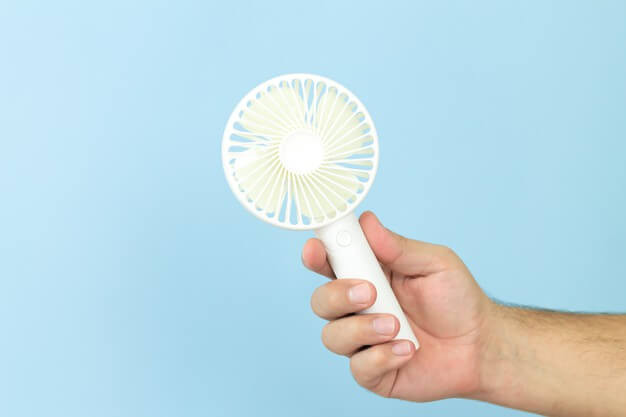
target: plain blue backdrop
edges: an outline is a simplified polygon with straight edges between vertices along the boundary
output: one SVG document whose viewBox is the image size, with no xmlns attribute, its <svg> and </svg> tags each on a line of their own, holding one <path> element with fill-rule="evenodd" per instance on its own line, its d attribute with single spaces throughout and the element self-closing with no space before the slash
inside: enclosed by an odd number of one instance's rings
<svg viewBox="0 0 626 417">
<path fill-rule="evenodd" d="M 323 323 L 309 311 L 309 294 L 324 281 L 300 266 L 300 247 L 311 234 L 278 230 L 249 215 L 232 196 L 221 169 L 220 144 L 224 124 L 237 101 L 252 87 L 270 77 L 289 72 L 312 72 L 334 78 L 355 92 L 370 110 L 380 135 L 381 157 L 378 179 L 360 209 L 373 209 L 390 228 L 412 237 L 449 245 L 463 257 L 484 290 L 507 302 L 581 311 L 625 311 L 626 305 L 626 5 L 623 1 L 553 2 L 276 1 L 254 2 L 39 2 L 18 1 L 0 4 L 0 416 L 358 416 L 518 416 L 524 413 L 464 400 L 416 404 L 378 398 L 354 384 L 346 360 L 326 352 L 318 337 Z"/>
</svg>

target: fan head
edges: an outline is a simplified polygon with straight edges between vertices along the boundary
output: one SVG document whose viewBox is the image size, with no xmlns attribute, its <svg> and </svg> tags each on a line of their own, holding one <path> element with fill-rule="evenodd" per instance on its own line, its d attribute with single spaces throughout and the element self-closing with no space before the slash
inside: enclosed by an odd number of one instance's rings
<svg viewBox="0 0 626 417">
<path fill-rule="evenodd" d="M 271 79 L 254 88 L 239 102 L 228 121 L 223 137 L 222 148 L 223 165 L 229 185 L 240 202 L 254 215 L 267 222 L 287 229 L 314 229 L 322 227 L 351 212 L 366 195 L 375 177 L 378 163 L 378 137 L 371 117 L 359 99 L 340 84 L 324 77 L 308 74 L 288 74 Z"/>
</svg>

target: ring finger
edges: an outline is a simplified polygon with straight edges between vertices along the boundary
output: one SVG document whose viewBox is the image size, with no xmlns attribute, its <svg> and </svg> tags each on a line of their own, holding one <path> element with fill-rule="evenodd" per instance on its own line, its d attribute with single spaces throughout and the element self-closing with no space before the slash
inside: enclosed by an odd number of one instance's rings
<svg viewBox="0 0 626 417">
<path fill-rule="evenodd" d="M 393 315 L 375 314 L 366 314 L 364 315 L 355 315 L 346 317 L 329 322 L 322 330 L 322 341 L 329 350 L 337 354 L 349 356 L 364 346 L 373 345 L 388 342 L 398 333 L 399 327 L 398 321 Z"/>
</svg>

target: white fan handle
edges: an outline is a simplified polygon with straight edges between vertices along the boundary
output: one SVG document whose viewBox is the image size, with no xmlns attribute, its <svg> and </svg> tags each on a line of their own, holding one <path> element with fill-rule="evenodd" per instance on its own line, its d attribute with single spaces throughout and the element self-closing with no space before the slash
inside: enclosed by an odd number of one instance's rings
<svg viewBox="0 0 626 417">
<path fill-rule="evenodd" d="M 412 341 L 417 349 L 419 344 L 403 311 L 400 306 L 386 277 L 382 270 L 380 265 L 368 243 L 355 214 L 350 213 L 337 221 L 321 228 L 315 230 L 315 234 L 325 245 L 329 261 L 337 278 L 363 279 L 372 283 L 377 291 L 377 297 L 373 306 L 359 313 L 361 314 L 376 313 L 392 314 L 397 318 L 400 324 L 400 329 L 395 339 L 403 339 Z"/>
</svg>

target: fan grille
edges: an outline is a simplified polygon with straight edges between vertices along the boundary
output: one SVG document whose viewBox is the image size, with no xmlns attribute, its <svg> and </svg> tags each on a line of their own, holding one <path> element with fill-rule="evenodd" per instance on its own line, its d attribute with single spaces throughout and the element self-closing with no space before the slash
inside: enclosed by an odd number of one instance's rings
<svg viewBox="0 0 626 417">
<path fill-rule="evenodd" d="M 247 94 L 236 107 L 226 127 L 223 140 L 223 160 L 226 176 L 236 196 L 256 216 L 275 225 L 291 229 L 310 229 L 320 227 L 351 211 L 363 198 L 371 185 L 377 169 L 378 145 L 375 127 L 366 109 L 354 95 L 336 82 L 320 76 L 305 74 L 293 74 L 278 77 L 265 82 Z"/>
</svg>

